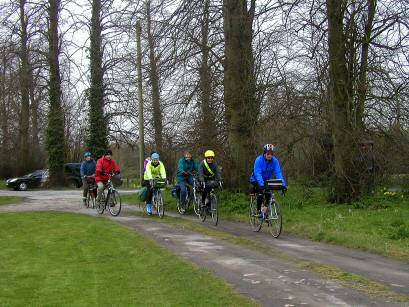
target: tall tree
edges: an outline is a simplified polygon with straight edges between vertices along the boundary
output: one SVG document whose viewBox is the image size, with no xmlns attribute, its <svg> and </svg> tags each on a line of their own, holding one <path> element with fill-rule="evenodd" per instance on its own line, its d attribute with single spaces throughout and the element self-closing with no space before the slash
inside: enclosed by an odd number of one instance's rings
<svg viewBox="0 0 409 307">
<path fill-rule="evenodd" d="M 58 30 L 60 6 L 60 0 L 49 0 L 48 7 L 48 22 L 49 26 L 47 35 L 49 46 L 48 54 L 49 74 L 49 102 L 50 106 L 48 116 L 48 125 L 46 133 L 46 146 L 48 154 L 49 176 L 50 185 L 59 185 L 63 183 L 64 179 L 63 172 L 63 168 L 65 153 L 64 128 L 64 117 L 61 105 L 61 83 L 59 59 L 59 37 Z"/>
<path fill-rule="evenodd" d="M 367 81 L 369 46 L 371 38 L 372 29 L 376 6 L 376 0 L 365 0 L 366 4 L 357 9 L 353 4 L 349 9 L 347 1 L 326 0 L 328 21 L 329 67 L 329 94 L 330 112 L 329 117 L 332 131 L 334 164 L 334 179 L 331 193 L 331 197 L 334 202 L 348 202 L 355 198 L 359 197 L 363 189 L 361 178 L 362 174 L 359 163 L 360 159 L 359 144 L 363 137 L 364 129 L 364 105 L 367 95 Z M 359 37 L 355 20 L 359 14 L 366 16 L 363 37 Z M 356 59 L 360 59 L 359 64 Z"/>
<path fill-rule="evenodd" d="M 19 52 L 20 62 L 20 80 L 21 102 L 21 109 L 19 119 L 18 152 L 17 163 L 17 171 L 20 175 L 28 171 L 30 167 L 29 164 L 29 133 L 30 105 L 29 101 L 30 81 L 30 75 L 31 73 L 29 61 L 28 46 L 28 19 L 25 10 L 26 0 L 19 0 L 19 7 L 20 31 L 20 48 Z"/>
<path fill-rule="evenodd" d="M 199 73 L 200 95 L 200 108 L 201 112 L 200 125 L 200 138 L 202 149 L 213 148 L 215 144 L 215 137 L 217 134 L 217 129 L 215 121 L 215 112 L 212 100 L 212 77 L 209 62 L 209 56 L 210 48 L 208 44 L 209 28 L 209 19 L 210 11 L 209 13 L 210 0 L 205 0 L 203 6 L 203 13 L 201 25 L 201 42 L 200 47 L 202 59 Z"/>
<path fill-rule="evenodd" d="M 148 0 L 146 4 L 147 22 L 147 29 L 149 52 L 149 59 L 150 67 L 149 71 L 151 86 L 152 102 L 153 112 L 154 134 L 155 142 L 157 151 L 162 153 L 163 147 L 163 134 L 162 111 L 160 99 L 159 79 L 158 66 L 158 59 L 155 54 L 155 39 L 153 34 L 152 25 L 152 21 L 151 2 L 152 1 Z"/>
<path fill-rule="evenodd" d="M 259 112 L 260 105 L 256 98 L 256 83 L 254 69 L 254 62 L 252 46 L 253 31 L 252 28 L 255 10 L 255 0 L 251 0 L 249 9 L 247 0 L 223 0 L 224 18 L 224 25 L 225 45 L 224 98 L 230 155 L 232 164 L 230 178 L 232 186 L 238 187 L 243 191 L 247 188 L 251 167 L 250 160 L 253 149 L 253 132 Z"/>
<path fill-rule="evenodd" d="M 90 117 L 90 132 L 88 142 L 88 148 L 96 155 L 101 155 L 108 145 L 107 132 L 108 134 L 108 125 L 106 117 L 104 115 L 104 92 L 102 58 L 103 58 L 102 37 L 101 6 L 101 0 L 93 0 L 92 3 L 91 31 L 90 36 L 90 65 L 91 79 L 89 91 Z"/>
<path fill-rule="evenodd" d="M 142 87 L 142 63 L 141 40 L 141 24 L 138 19 L 136 26 L 137 53 L 137 75 L 138 81 L 137 79 L 138 95 L 138 101 L 139 137 L 139 173 L 142 183 L 143 179 L 144 171 L 143 165 L 144 166 L 145 149 L 144 132 L 143 98 Z"/>
</svg>

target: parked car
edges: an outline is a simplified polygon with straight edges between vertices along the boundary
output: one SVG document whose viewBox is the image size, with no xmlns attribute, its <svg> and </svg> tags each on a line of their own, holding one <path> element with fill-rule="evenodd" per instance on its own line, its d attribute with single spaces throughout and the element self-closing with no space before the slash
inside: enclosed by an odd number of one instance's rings
<svg viewBox="0 0 409 307">
<path fill-rule="evenodd" d="M 46 181 L 47 177 L 47 170 L 37 170 L 27 175 L 20 177 L 13 178 L 6 180 L 6 186 L 13 189 L 22 191 L 26 191 L 29 188 L 42 186 L 41 185 Z"/>
<path fill-rule="evenodd" d="M 44 185 L 48 181 L 49 177 L 49 173 L 48 168 L 44 170 L 37 170 L 27 175 L 20 177 L 13 178 L 6 180 L 6 186 L 16 190 L 25 191 L 29 188 L 40 187 Z M 64 171 L 65 179 L 68 185 L 75 188 L 79 188 L 82 186 L 82 182 L 80 172 L 81 163 L 65 163 L 64 166 Z"/>
<path fill-rule="evenodd" d="M 64 171 L 66 182 L 72 187 L 76 188 L 80 188 L 82 185 L 82 180 L 80 175 L 80 171 L 81 163 L 66 163 L 64 166 Z"/>
</svg>

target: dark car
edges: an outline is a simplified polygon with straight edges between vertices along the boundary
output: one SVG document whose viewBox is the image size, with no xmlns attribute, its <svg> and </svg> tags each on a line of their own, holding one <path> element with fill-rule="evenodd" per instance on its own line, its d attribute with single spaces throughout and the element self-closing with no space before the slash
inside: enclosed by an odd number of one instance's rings
<svg viewBox="0 0 409 307">
<path fill-rule="evenodd" d="M 37 170 L 27 175 L 20 177 L 13 178 L 6 180 L 6 183 L 7 187 L 12 188 L 16 190 L 25 191 L 29 188 L 42 186 L 41 185 L 47 180 L 47 170 Z"/>
<path fill-rule="evenodd" d="M 80 175 L 80 171 L 81 163 L 66 163 L 64 166 L 64 172 L 66 181 L 71 187 L 80 188 L 82 185 L 82 180 Z"/>
</svg>

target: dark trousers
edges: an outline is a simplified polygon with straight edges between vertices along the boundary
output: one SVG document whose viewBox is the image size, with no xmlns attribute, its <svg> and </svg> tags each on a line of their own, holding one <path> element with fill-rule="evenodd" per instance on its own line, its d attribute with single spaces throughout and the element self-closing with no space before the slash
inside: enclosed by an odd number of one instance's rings
<svg viewBox="0 0 409 307">
<path fill-rule="evenodd" d="M 251 184 L 255 187 L 255 191 L 257 196 L 257 210 L 260 210 L 262 205 L 264 196 L 265 196 L 266 202 L 267 203 L 269 202 L 272 195 L 272 193 L 271 192 L 267 192 L 259 186 L 258 182 L 251 182 Z"/>
<path fill-rule="evenodd" d="M 187 184 L 190 184 L 188 185 L 193 186 L 193 176 L 188 176 L 187 178 L 186 176 L 186 181 L 182 181 L 178 183 L 178 184 L 180 188 L 180 199 L 183 205 L 185 204 L 187 195 Z"/>
<path fill-rule="evenodd" d="M 205 188 L 202 192 L 202 203 L 203 205 L 207 205 L 209 208 L 210 204 L 210 199 L 209 199 L 207 204 L 205 204 L 206 198 L 211 190 L 211 188 Z"/>
</svg>

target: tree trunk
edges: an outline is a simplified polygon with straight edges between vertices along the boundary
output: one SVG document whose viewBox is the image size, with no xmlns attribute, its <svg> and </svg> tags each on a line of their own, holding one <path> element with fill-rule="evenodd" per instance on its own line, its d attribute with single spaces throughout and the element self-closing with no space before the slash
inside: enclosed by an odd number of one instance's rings
<svg viewBox="0 0 409 307">
<path fill-rule="evenodd" d="M 8 105 L 6 89 L 6 81 L 7 77 L 6 74 L 8 65 L 6 48 L 2 47 L 1 61 L 2 63 L 1 67 L 0 84 L 0 113 L 2 118 L 0 122 L 0 126 L 2 138 L 1 139 L 0 148 L 2 148 L 0 155 L 0 177 L 7 177 L 11 175 L 10 160 L 9 152 L 10 148 L 9 132 Z"/>
<path fill-rule="evenodd" d="M 145 150 L 144 141 L 144 125 L 143 106 L 142 83 L 142 63 L 141 40 L 141 25 L 139 20 L 136 26 L 137 50 L 137 64 L 138 82 L 137 80 L 138 88 L 138 98 L 139 132 L 139 167 L 141 183 L 143 181 L 144 167 Z"/>
<path fill-rule="evenodd" d="M 361 54 L 361 60 L 359 73 L 358 78 L 358 92 L 356 112 L 356 123 L 360 130 L 364 131 L 364 112 L 365 102 L 367 94 L 367 78 L 368 64 L 369 46 L 371 38 L 373 24 L 375 13 L 376 8 L 377 0 L 367 0 L 368 10 L 368 18 L 365 25 L 365 29 L 364 36 L 362 41 Z"/>
<path fill-rule="evenodd" d="M 19 4 L 20 18 L 20 29 L 21 33 L 20 40 L 20 50 L 19 54 L 20 60 L 20 78 L 21 100 L 21 107 L 19 119 L 19 132 L 18 139 L 17 162 L 17 173 L 21 175 L 29 171 L 30 166 L 29 155 L 29 119 L 30 115 L 29 108 L 30 110 L 29 95 L 29 77 L 30 71 L 29 64 L 27 42 L 28 44 L 27 25 L 28 21 L 25 12 L 25 8 L 26 0 L 20 0 Z"/>
<path fill-rule="evenodd" d="M 259 111 L 260 105 L 256 98 L 256 86 L 254 68 L 254 63 L 252 45 L 252 25 L 254 17 L 255 4 L 255 0 L 251 1 L 250 9 L 247 10 L 247 0 L 224 0 L 224 26 L 225 44 L 224 99 L 225 104 L 229 146 L 232 165 L 230 167 L 231 173 L 228 179 L 230 185 L 244 192 L 248 185 L 248 180 L 251 173 L 253 157 L 251 155 L 253 147 L 253 134 Z"/>
<path fill-rule="evenodd" d="M 49 177 L 49 182 L 51 186 L 61 185 L 64 181 L 63 167 L 65 154 L 64 129 L 64 120 L 63 111 L 61 105 L 61 84 L 59 62 L 59 45 L 58 26 L 59 18 L 60 0 L 49 0 L 49 5 L 48 9 L 49 17 L 48 42 L 49 42 L 48 61 L 50 73 L 49 80 L 49 99 L 50 107 L 48 117 L 48 125 L 46 134 L 47 140 L 46 145 L 48 153 Z"/>
<path fill-rule="evenodd" d="M 155 46 L 154 37 L 152 33 L 151 20 L 151 16 L 150 1 L 147 1 L 147 29 L 149 50 L 150 72 L 150 77 L 151 85 L 153 114 L 154 132 L 156 148 L 157 152 L 163 153 L 163 138 L 162 131 L 163 127 L 162 120 L 162 111 L 160 101 L 159 82 L 159 78 L 157 64 L 157 60 L 155 56 Z"/>
<path fill-rule="evenodd" d="M 351 113 L 352 97 L 349 92 L 348 87 L 349 78 L 346 60 L 346 38 L 343 29 L 343 24 L 344 10 L 343 1 L 335 0 L 327 0 L 328 27 L 329 43 L 329 71 L 330 83 L 329 87 L 330 97 L 330 118 L 332 122 L 332 136 L 334 144 L 333 148 L 334 154 L 334 177 L 333 188 L 331 197 L 333 201 L 338 203 L 347 202 L 357 196 L 357 188 L 359 180 L 354 170 L 353 161 L 357 154 L 358 147 L 355 140 L 355 130 L 352 122 Z"/>
<path fill-rule="evenodd" d="M 211 71 L 209 65 L 209 48 L 208 44 L 209 26 L 209 12 L 210 0 L 205 0 L 203 10 L 203 17 L 201 29 L 202 36 L 201 41 L 201 47 L 202 61 L 199 74 L 200 90 L 200 108 L 201 112 L 200 125 L 200 145 L 202 151 L 213 148 L 216 142 L 217 130 L 214 108 L 213 107 L 212 98 Z"/>
<path fill-rule="evenodd" d="M 40 148 L 39 131 L 39 126 L 38 122 L 39 116 L 39 104 L 42 98 L 41 91 L 37 97 L 36 97 L 34 89 L 35 89 L 35 84 L 33 78 L 33 72 L 30 75 L 30 95 L 31 105 L 30 109 L 31 113 L 31 136 L 32 134 L 31 141 L 31 158 L 32 164 L 34 168 L 40 168 L 42 165 L 42 157 Z"/>
<path fill-rule="evenodd" d="M 101 0 L 93 0 L 92 5 L 91 30 L 90 37 L 90 65 L 91 77 L 89 93 L 90 113 L 90 133 L 88 141 L 88 148 L 94 155 L 98 156 L 102 155 L 104 151 L 108 146 L 107 134 L 108 134 L 107 120 L 104 115 L 104 94 L 103 75 L 102 60 L 103 56 L 101 31 L 102 33 L 101 18 Z"/>
</svg>

